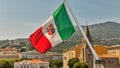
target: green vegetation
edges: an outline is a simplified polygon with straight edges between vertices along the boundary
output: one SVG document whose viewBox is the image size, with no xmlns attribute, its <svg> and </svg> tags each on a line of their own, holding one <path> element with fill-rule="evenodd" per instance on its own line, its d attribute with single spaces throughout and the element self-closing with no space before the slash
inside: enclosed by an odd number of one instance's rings
<svg viewBox="0 0 120 68">
<path fill-rule="evenodd" d="M 14 62 L 20 61 L 19 60 L 13 59 L 3 59 L 1 60 L 0 61 L 0 68 L 14 68 Z"/>
<path fill-rule="evenodd" d="M 29 60 L 31 59 L 23 58 L 21 59 L 1 59 L 0 62 L 0 68 L 14 68 L 14 62 L 18 62 L 24 60 Z"/>
<path fill-rule="evenodd" d="M 86 63 L 76 62 L 73 67 L 74 68 L 88 68 L 88 65 Z"/>
<path fill-rule="evenodd" d="M 81 68 L 81 63 L 80 62 L 76 62 L 76 64 L 75 62 L 73 68 Z"/>
<path fill-rule="evenodd" d="M 26 50 L 26 48 L 22 48 L 21 47 L 20 52 L 25 52 Z"/>
<path fill-rule="evenodd" d="M 79 60 L 78 58 L 73 58 L 69 60 L 68 59 L 68 64 L 69 68 L 73 68 L 74 64 L 80 61 Z"/>
<path fill-rule="evenodd" d="M 63 60 L 51 60 L 50 63 L 50 65 L 48 65 L 52 68 L 61 68 L 63 65 Z"/>
<path fill-rule="evenodd" d="M 88 68 L 88 65 L 85 63 L 81 63 L 78 58 L 71 58 L 73 59 L 69 59 L 67 63 L 68 63 L 69 68 Z"/>
</svg>

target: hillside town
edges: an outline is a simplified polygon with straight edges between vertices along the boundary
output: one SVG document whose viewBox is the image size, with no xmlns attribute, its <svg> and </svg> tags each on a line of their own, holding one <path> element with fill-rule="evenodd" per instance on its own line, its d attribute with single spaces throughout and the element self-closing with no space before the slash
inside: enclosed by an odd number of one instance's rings
<svg viewBox="0 0 120 68">
<path fill-rule="evenodd" d="M 93 56 L 87 44 L 85 38 L 84 40 L 84 36 L 82 39 L 82 43 L 80 44 L 76 44 L 75 46 L 65 50 L 61 53 L 57 52 L 49 52 L 49 51 L 43 54 L 42 54 L 35 50 L 29 51 L 31 50 L 23 51 L 25 52 L 20 52 L 17 48 L 13 47 L 15 48 L 6 47 L 8 48 L 0 48 L 0 59 L 23 59 L 17 62 L 14 62 L 14 68 L 52 68 L 54 67 L 50 67 L 50 61 L 55 60 L 61 60 L 63 61 L 61 67 L 59 68 L 69 68 L 68 63 L 69 60 L 73 58 L 78 58 L 80 62 L 83 62 L 87 64 L 88 66 L 88 68 L 93 68 L 94 65 Z M 92 46 L 99 57 L 100 59 L 101 60 L 97 62 L 100 63 L 104 65 L 104 68 L 120 68 L 120 45 L 116 45 L 106 46 L 100 44 L 96 44 Z M 91 43 L 95 42 L 93 41 L 91 36 L 90 33 L 88 26 L 86 25 L 85 29 L 85 33 Z"/>
</svg>

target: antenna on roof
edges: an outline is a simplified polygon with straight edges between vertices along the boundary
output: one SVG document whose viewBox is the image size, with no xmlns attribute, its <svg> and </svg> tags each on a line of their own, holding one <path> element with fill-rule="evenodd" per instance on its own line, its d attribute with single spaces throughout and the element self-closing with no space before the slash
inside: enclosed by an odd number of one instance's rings
<svg viewBox="0 0 120 68">
<path fill-rule="evenodd" d="M 86 25 L 87 27 L 88 23 L 86 20 Z"/>
</svg>

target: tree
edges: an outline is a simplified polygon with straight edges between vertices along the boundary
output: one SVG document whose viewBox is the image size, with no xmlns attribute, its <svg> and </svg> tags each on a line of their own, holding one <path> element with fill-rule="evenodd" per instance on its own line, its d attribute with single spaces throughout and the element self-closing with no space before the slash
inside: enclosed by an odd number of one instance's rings
<svg viewBox="0 0 120 68">
<path fill-rule="evenodd" d="M 4 60 L 0 60 L 0 68 L 13 68 L 14 67 L 14 63 L 15 61 L 19 61 L 20 60 L 12 59 L 2 59 Z"/>
<path fill-rule="evenodd" d="M 25 52 L 27 49 L 23 47 L 23 48 L 20 49 L 20 52 Z"/>
<path fill-rule="evenodd" d="M 53 68 L 59 68 L 63 66 L 63 61 L 61 60 L 54 60 L 50 61 L 50 67 Z"/>
<path fill-rule="evenodd" d="M 76 62 L 73 67 L 74 68 L 81 68 L 81 63 L 80 62 Z"/>
<path fill-rule="evenodd" d="M 13 68 L 13 66 L 12 62 L 8 61 L 5 61 L 3 67 L 4 68 Z"/>
<path fill-rule="evenodd" d="M 88 68 L 88 65 L 85 63 L 81 63 L 81 68 Z"/>
<path fill-rule="evenodd" d="M 74 64 L 77 62 L 79 62 L 79 59 L 77 58 L 73 58 L 69 60 L 68 59 L 68 63 L 67 61 L 69 68 L 73 68 Z"/>
<path fill-rule="evenodd" d="M 86 63 L 76 62 L 73 67 L 74 68 L 88 68 L 88 65 Z"/>
</svg>

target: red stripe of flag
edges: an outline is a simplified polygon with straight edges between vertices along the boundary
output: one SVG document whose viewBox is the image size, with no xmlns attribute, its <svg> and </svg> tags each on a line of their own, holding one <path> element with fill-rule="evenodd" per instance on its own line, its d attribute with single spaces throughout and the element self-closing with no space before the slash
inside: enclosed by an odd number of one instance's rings
<svg viewBox="0 0 120 68">
<path fill-rule="evenodd" d="M 33 47 L 35 47 L 35 49 L 39 51 L 41 53 L 43 53 L 48 50 L 52 48 L 51 44 L 44 34 L 43 35 L 42 28 L 41 26 L 37 31 L 36 31 L 30 36 L 30 40 Z"/>
</svg>

